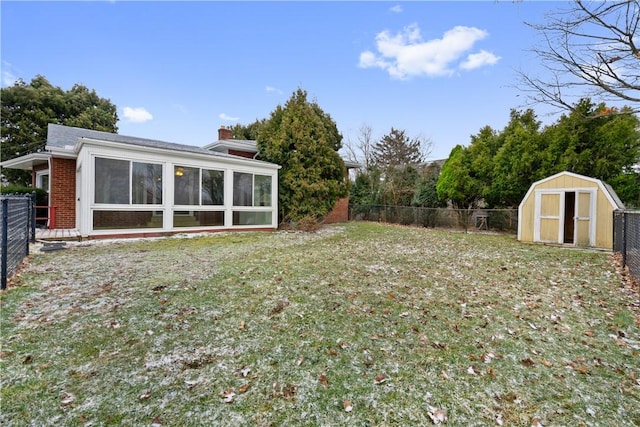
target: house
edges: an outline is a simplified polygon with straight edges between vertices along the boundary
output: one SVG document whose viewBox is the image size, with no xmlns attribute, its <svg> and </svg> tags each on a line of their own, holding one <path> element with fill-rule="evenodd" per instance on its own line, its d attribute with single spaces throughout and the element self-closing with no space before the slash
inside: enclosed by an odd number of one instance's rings
<svg viewBox="0 0 640 427">
<path fill-rule="evenodd" d="M 613 212 L 618 209 L 625 209 L 623 204 L 610 186 L 597 179 L 565 171 L 545 178 L 532 184 L 519 206 L 518 219 L 518 240 L 525 242 L 539 242 L 608 249 L 613 249 Z"/>
<path fill-rule="evenodd" d="M 256 158 L 258 151 L 257 142 L 253 140 L 240 140 L 234 139 L 232 130 L 222 126 L 218 131 L 218 140 L 203 147 L 203 148 L 222 153 L 250 158 Z M 349 219 L 349 196 L 338 200 L 331 212 L 326 215 L 323 220 L 325 224 L 345 222 Z M 345 166 L 345 179 L 349 180 L 349 170 L 361 167 L 360 163 L 344 160 Z"/>
<path fill-rule="evenodd" d="M 250 229 L 276 229 L 278 225 L 277 193 L 279 165 L 216 150 L 65 126 L 49 124 L 45 150 L 2 162 L 2 167 L 32 171 L 34 185 L 49 190 L 50 226 L 59 229 L 77 229 L 82 238 L 125 236 L 152 236 L 187 231 L 245 230 Z"/>
</svg>

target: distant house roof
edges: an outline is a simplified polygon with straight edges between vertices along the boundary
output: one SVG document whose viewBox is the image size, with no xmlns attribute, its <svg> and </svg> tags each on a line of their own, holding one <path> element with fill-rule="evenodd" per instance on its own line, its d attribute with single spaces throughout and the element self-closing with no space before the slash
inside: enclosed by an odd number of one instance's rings
<svg viewBox="0 0 640 427">
<path fill-rule="evenodd" d="M 222 152 L 227 152 L 227 150 L 231 150 L 242 151 L 254 154 L 258 153 L 257 141 L 253 140 L 225 139 L 220 139 L 202 147 L 205 149 Z M 343 159 L 346 169 L 352 169 L 361 167 L 362 165 L 354 161 Z"/>
</svg>

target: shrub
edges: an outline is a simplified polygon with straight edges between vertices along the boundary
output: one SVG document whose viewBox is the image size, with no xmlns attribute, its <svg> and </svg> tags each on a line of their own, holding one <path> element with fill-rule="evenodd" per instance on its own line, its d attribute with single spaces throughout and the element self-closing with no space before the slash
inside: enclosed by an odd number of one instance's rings
<svg viewBox="0 0 640 427">
<path fill-rule="evenodd" d="M 0 194 L 30 194 L 36 193 L 36 205 L 41 206 L 46 206 L 48 203 L 48 193 L 44 189 L 29 187 L 18 185 L 12 184 L 4 187 L 0 187 Z"/>
</svg>

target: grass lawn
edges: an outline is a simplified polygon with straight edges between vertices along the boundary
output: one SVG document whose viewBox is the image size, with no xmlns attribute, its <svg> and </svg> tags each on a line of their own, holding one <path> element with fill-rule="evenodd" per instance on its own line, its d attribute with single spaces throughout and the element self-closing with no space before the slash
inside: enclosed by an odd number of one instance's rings
<svg viewBox="0 0 640 427">
<path fill-rule="evenodd" d="M 234 233 L 109 244 L 94 242 L 62 251 L 34 255 L 14 286 L 1 295 L 1 426 L 121 425 L 194 426 L 416 426 L 434 424 L 459 425 L 640 426 L 640 324 L 632 307 L 639 297 L 623 285 L 609 254 L 518 243 L 513 236 L 461 233 L 369 223 L 351 223 L 330 227 L 318 233 L 274 232 Z"/>
</svg>

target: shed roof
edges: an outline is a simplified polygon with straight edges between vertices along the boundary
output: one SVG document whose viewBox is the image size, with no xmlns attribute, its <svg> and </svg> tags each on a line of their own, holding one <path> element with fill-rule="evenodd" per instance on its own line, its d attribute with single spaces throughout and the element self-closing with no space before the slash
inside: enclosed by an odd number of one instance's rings
<svg viewBox="0 0 640 427">
<path fill-rule="evenodd" d="M 563 171 L 540 180 L 533 183 L 525 195 L 520 205 L 521 210 L 524 203 L 530 196 L 537 186 L 543 183 L 550 181 L 559 177 L 565 175 L 585 180 L 596 184 L 603 192 L 614 209 L 624 209 L 624 205 L 611 186 L 605 183 L 599 179 L 586 176 L 567 171 Z"/>
</svg>

